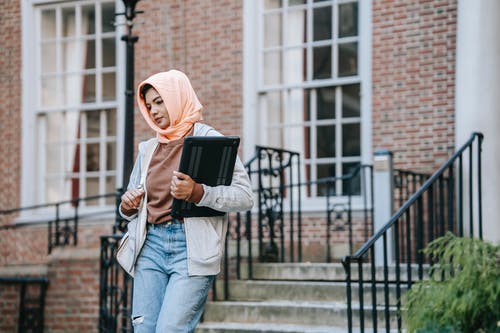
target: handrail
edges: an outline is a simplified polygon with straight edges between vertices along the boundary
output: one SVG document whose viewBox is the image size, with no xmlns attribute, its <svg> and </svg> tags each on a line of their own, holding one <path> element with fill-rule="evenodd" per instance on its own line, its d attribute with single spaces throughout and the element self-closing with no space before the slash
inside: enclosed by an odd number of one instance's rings
<svg viewBox="0 0 500 333">
<path fill-rule="evenodd" d="M 103 198 L 116 196 L 117 191 L 113 192 L 97 195 L 85 197 L 80 197 L 72 199 L 65 200 L 57 202 L 47 203 L 28 206 L 22 206 L 5 210 L 0 210 L 0 215 L 5 215 L 15 213 L 20 211 L 31 210 L 48 207 L 55 206 L 60 206 L 66 204 L 74 204 L 78 205 L 82 201 L 87 201 L 99 199 Z"/>
<path fill-rule="evenodd" d="M 358 312 L 361 333 L 365 328 L 365 312 L 370 311 L 373 331 L 377 332 L 379 317 L 383 320 L 382 325 L 388 333 L 391 328 L 391 322 L 395 319 L 397 328 L 401 331 L 403 307 L 401 297 L 404 288 L 410 289 L 414 282 L 424 279 L 427 275 L 428 265 L 432 265 L 432 258 L 424 255 L 422 251 L 429 242 L 444 234 L 445 230 L 457 232 L 462 237 L 464 226 L 464 210 L 468 209 L 470 237 L 474 236 L 474 221 L 478 222 L 479 238 L 482 237 L 481 157 L 483 134 L 474 131 L 468 140 L 435 172 L 411 195 L 380 229 L 375 232 L 355 253 L 341 258 L 346 275 L 347 321 L 348 332 L 352 332 L 354 312 Z M 464 158 L 468 158 L 467 183 L 464 182 Z M 383 298 L 377 301 L 377 290 L 383 286 Z M 468 192 L 467 202 L 464 209 L 464 194 Z M 357 285 L 357 296 L 353 291 L 353 285 Z M 364 297 L 371 300 L 369 305 L 365 304 Z M 395 295 L 390 291 L 390 286 L 395 287 Z M 474 150 L 477 138 L 477 152 Z M 364 273 L 369 276 L 364 278 Z M 464 190 L 464 184 L 468 187 Z M 463 154 L 467 150 L 468 154 Z"/>
<path fill-rule="evenodd" d="M 371 246 L 387 232 L 396 222 L 417 200 L 421 196 L 455 161 L 472 143 L 477 136 L 481 142 L 483 139 L 483 134 L 478 132 L 474 132 L 469 139 L 458 151 L 454 153 L 446 163 L 442 166 L 426 181 L 424 183 L 419 190 L 412 195 L 393 215 L 390 220 L 363 245 L 353 255 L 344 257 L 342 261 L 355 258 L 358 259 L 365 255 Z"/>
</svg>

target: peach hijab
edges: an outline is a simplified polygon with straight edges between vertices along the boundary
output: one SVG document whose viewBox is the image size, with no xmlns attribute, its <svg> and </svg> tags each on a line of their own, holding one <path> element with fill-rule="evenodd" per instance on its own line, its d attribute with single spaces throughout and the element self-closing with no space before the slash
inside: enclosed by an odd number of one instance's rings
<svg viewBox="0 0 500 333">
<path fill-rule="evenodd" d="M 139 84 L 137 91 L 137 98 L 139 109 L 144 118 L 148 124 L 157 134 L 157 138 L 160 142 L 164 143 L 184 137 L 191 129 L 194 123 L 202 120 L 201 112 L 203 107 L 199 101 L 189 79 L 183 72 L 176 70 L 168 70 L 170 71 L 154 74 Z M 146 106 L 144 99 L 141 95 L 141 89 L 145 84 L 149 84 L 157 91 L 164 101 L 170 120 L 170 125 L 165 129 L 161 129 L 153 120 Z"/>
</svg>

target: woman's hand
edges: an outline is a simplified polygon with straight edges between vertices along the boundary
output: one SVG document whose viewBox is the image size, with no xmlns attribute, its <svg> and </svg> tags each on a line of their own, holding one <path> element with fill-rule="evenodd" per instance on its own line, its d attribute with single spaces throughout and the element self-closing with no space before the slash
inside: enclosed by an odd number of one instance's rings
<svg viewBox="0 0 500 333">
<path fill-rule="evenodd" d="M 122 210 L 125 214 L 128 212 L 137 210 L 139 208 L 141 201 L 144 196 L 145 193 L 143 189 L 130 189 L 123 194 L 121 198 L 121 204 Z"/>
<path fill-rule="evenodd" d="M 193 192 L 196 183 L 190 176 L 180 172 L 174 171 L 173 173 L 174 175 L 171 182 L 170 191 L 173 197 L 177 199 L 185 200 L 187 201 L 190 197 Z"/>
</svg>

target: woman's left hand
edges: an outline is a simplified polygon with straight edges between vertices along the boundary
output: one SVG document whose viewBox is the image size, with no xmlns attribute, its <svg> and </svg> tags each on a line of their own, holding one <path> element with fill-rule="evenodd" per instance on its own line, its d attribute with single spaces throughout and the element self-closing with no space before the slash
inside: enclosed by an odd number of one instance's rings
<svg viewBox="0 0 500 333">
<path fill-rule="evenodd" d="M 170 192 L 174 198 L 184 200 L 188 200 L 192 194 L 196 183 L 190 176 L 180 172 L 174 170 L 170 188 Z"/>
</svg>

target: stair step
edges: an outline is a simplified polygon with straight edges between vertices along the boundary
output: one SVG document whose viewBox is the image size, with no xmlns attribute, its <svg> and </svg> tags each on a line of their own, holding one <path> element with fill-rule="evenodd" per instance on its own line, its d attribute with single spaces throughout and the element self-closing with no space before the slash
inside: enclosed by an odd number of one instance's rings
<svg viewBox="0 0 500 333">
<path fill-rule="evenodd" d="M 301 301 L 340 302 L 346 302 L 346 282 L 295 281 L 248 280 L 231 280 L 229 283 L 229 300 L 234 301 L 257 301 L 278 300 Z M 364 303 L 370 303 L 372 293 L 371 284 L 364 284 Z M 389 286 L 390 304 L 396 303 L 396 288 L 393 284 Z M 352 296 L 353 302 L 357 302 L 359 298 L 358 288 L 357 284 L 352 284 Z M 223 281 L 218 281 L 217 290 L 220 290 L 217 294 L 218 300 L 223 300 L 224 296 L 223 291 Z M 376 293 L 377 304 L 384 300 L 383 289 L 379 286 Z M 401 286 L 401 295 L 407 289 Z"/>
<path fill-rule="evenodd" d="M 266 324 L 258 323 L 238 323 L 228 322 L 222 323 L 204 322 L 198 326 L 195 332 L 200 333 L 244 333 L 252 332 L 259 333 L 341 333 L 348 332 L 346 328 L 327 326 L 316 326 L 298 325 L 280 324 L 264 323 Z"/>
<path fill-rule="evenodd" d="M 252 278 L 258 280 L 290 280 L 327 281 L 345 281 L 346 275 L 344 268 L 341 263 L 254 263 L 252 266 Z M 408 266 L 401 263 L 399 276 L 401 280 L 407 279 Z M 390 280 L 395 280 L 396 270 L 396 266 L 392 265 L 388 267 L 388 276 Z M 375 271 L 377 281 L 382 280 L 384 276 L 384 271 L 383 267 L 377 267 Z M 418 265 L 411 265 L 411 276 L 414 281 L 418 279 Z M 368 280 L 371 276 L 371 271 L 369 265 L 364 265 L 363 270 L 363 277 Z M 241 268 L 241 277 L 248 278 L 248 266 L 244 264 Z M 357 279 L 358 272 L 354 265 L 352 265 L 351 279 Z M 429 266 L 424 264 L 423 271 L 424 278 L 428 277 Z"/>
<path fill-rule="evenodd" d="M 347 324 L 347 310 L 346 305 L 340 302 L 269 301 L 263 302 L 254 302 L 225 301 L 221 302 L 208 302 L 204 314 L 204 321 L 211 322 L 233 322 L 256 323 L 292 324 L 303 325 L 313 325 L 318 324 L 337 327 L 345 327 Z M 365 311 L 365 322 L 368 327 L 370 325 L 371 311 Z M 383 318 L 383 309 L 378 309 L 380 318 Z M 356 317 L 359 313 L 354 306 L 353 313 Z M 395 314 L 395 309 L 391 309 L 391 314 Z"/>
<path fill-rule="evenodd" d="M 247 333 L 251 332 L 260 333 L 348 333 L 348 329 L 344 327 L 324 326 L 300 325 L 277 324 L 267 323 L 263 324 L 259 323 L 237 323 L 229 322 L 221 323 L 205 322 L 198 325 L 198 326 L 194 333 Z M 358 328 L 353 328 L 352 333 L 359 333 L 362 331 Z M 368 333 L 372 333 L 374 329 L 366 328 L 363 332 Z M 391 329 L 390 332 L 392 333 L 399 332 L 396 329 Z"/>
<path fill-rule="evenodd" d="M 233 301 L 261 301 L 268 300 L 311 301 L 345 301 L 346 297 L 345 287 L 345 283 L 309 281 L 285 281 L 251 280 L 231 280 L 229 283 L 229 299 Z M 223 297 L 223 281 L 218 281 L 217 289 L 219 290 L 218 295 L 220 301 Z"/>
</svg>

